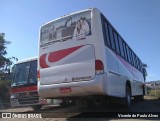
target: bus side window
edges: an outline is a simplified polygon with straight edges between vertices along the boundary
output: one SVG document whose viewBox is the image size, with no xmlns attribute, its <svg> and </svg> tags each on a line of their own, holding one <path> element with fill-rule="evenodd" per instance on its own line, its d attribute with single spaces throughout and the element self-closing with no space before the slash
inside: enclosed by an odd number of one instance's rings
<svg viewBox="0 0 160 121">
<path fill-rule="evenodd" d="M 138 57 L 138 69 L 141 70 L 140 67 L 140 59 Z"/>
<path fill-rule="evenodd" d="M 124 51 L 125 59 L 128 60 L 128 57 L 126 49 L 126 45 L 124 41 L 123 42 L 123 47 Z"/>
<path fill-rule="evenodd" d="M 134 61 L 134 65 L 136 68 L 136 57 L 134 53 L 133 52 Z"/>
<path fill-rule="evenodd" d="M 124 51 L 123 47 L 122 40 L 120 36 L 118 36 L 119 43 L 120 49 L 120 53 L 123 58 L 124 56 Z"/>
<path fill-rule="evenodd" d="M 111 25 L 109 25 L 109 32 L 111 44 L 112 49 L 115 50 L 115 44 L 113 36 L 113 31 Z"/>
<path fill-rule="evenodd" d="M 130 48 L 129 51 L 131 59 L 131 63 L 133 66 L 133 60 L 134 62 L 133 57 L 132 50 Z"/>
<path fill-rule="evenodd" d="M 116 48 L 117 53 L 120 54 L 120 50 L 119 46 L 118 37 L 116 32 L 114 32 L 114 37 Z"/>
<path fill-rule="evenodd" d="M 135 54 L 135 67 L 138 68 L 137 57 Z"/>
<path fill-rule="evenodd" d="M 107 43 L 108 46 L 111 47 L 111 43 L 109 37 L 108 25 L 106 21 L 105 22 L 105 35 Z"/>
<path fill-rule="evenodd" d="M 127 44 L 126 45 L 126 51 L 128 56 L 128 60 L 130 64 L 131 62 L 131 56 L 129 52 L 129 48 Z"/>
</svg>

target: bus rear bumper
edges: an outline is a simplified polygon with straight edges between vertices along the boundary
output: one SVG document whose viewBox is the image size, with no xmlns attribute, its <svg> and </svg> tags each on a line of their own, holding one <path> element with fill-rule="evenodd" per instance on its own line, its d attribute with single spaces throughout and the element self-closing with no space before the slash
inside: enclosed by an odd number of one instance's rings
<svg viewBox="0 0 160 121">
<path fill-rule="evenodd" d="M 104 88 L 105 74 L 101 74 L 103 75 L 96 75 L 94 79 L 89 81 L 74 82 L 68 83 L 55 84 L 49 85 L 41 85 L 39 81 L 38 83 L 38 92 L 40 97 L 43 98 L 56 98 L 71 97 L 80 96 L 97 95 L 104 95 L 106 94 Z M 67 89 L 67 90 L 62 92 L 61 89 Z"/>
<path fill-rule="evenodd" d="M 11 107 L 22 107 L 29 106 L 40 105 L 44 105 L 48 104 L 47 100 L 45 99 L 40 99 L 36 102 L 38 103 L 29 102 L 31 103 L 21 104 L 19 101 L 19 99 L 15 98 L 11 99 L 10 98 Z"/>
</svg>

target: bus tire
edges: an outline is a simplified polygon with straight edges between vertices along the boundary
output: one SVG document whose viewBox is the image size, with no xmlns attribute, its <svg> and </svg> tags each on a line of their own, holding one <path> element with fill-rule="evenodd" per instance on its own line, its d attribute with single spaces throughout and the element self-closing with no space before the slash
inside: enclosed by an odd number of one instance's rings
<svg viewBox="0 0 160 121">
<path fill-rule="evenodd" d="M 66 107 L 64 106 L 69 106 L 71 104 L 71 100 L 67 99 L 63 100 L 62 100 L 61 104 L 60 102 L 60 106 L 64 107 L 62 106 Z"/>
<path fill-rule="evenodd" d="M 138 95 L 140 96 L 135 96 L 134 99 L 136 101 L 143 101 L 144 99 L 144 95 Z"/>
<path fill-rule="evenodd" d="M 31 106 L 33 110 L 40 110 L 42 107 L 42 105 L 33 105 L 35 106 Z"/>
<path fill-rule="evenodd" d="M 88 99 L 87 102 L 87 107 L 90 108 L 94 106 L 95 105 L 95 101 L 92 99 Z"/>
<path fill-rule="evenodd" d="M 129 86 L 127 84 L 126 89 L 126 94 L 125 101 L 125 105 L 129 110 L 131 107 L 131 90 Z"/>
<path fill-rule="evenodd" d="M 76 107 L 81 108 L 79 109 L 83 109 L 87 108 L 87 100 L 85 99 L 77 99 L 76 102 Z"/>
</svg>

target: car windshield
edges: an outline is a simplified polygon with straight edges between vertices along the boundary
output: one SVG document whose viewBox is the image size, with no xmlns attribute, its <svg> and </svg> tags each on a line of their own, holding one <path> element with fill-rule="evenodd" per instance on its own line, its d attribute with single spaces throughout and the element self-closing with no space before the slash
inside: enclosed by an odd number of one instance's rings
<svg viewBox="0 0 160 121">
<path fill-rule="evenodd" d="M 40 38 L 41 44 L 47 43 L 51 41 L 53 42 L 54 41 L 65 39 L 70 39 L 78 37 L 81 35 L 86 36 L 91 35 L 91 11 L 87 11 L 83 12 L 69 16 L 65 17 L 66 18 L 59 19 L 43 26 L 41 29 L 41 34 Z"/>
<path fill-rule="evenodd" d="M 17 86 L 30 84 L 37 83 L 37 77 L 36 79 L 37 73 L 37 61 L 30 61 L 32 62 L 28 62 L 17 64 L 14 66 L 13 74 L 14 72 L 13 76 L 13 80 L 11 85 L 13 86 Z"/>
</svg>

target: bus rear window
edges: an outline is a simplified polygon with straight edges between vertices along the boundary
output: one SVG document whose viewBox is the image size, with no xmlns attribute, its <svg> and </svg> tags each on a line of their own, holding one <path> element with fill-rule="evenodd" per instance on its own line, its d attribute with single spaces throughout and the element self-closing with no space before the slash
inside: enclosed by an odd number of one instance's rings
<svg viewBox="0 0 160 121">
<path fill-rule="evenodd" d="M 75 38 L 81 36 L 79 35 L 87 36 L 91 35 L 91 11 L 88 11 L 80 13 L 65 17 L 66 18 L 59 19 L 50 23 L 47 24 L 42 27 L 41 30 L 40 38 L 41 44 L 47 43 L 51 41 L 54 41 L 64 39 L 70 39 Z"/>
</svg>

